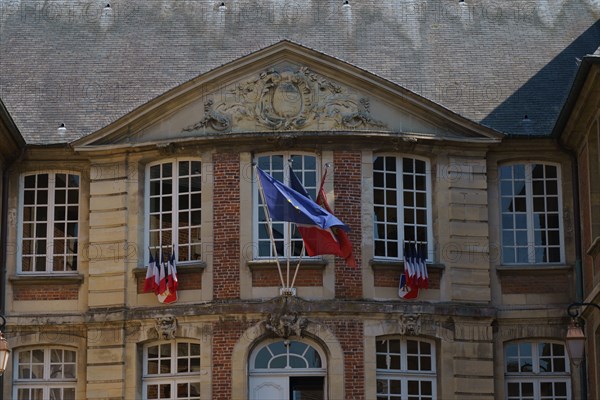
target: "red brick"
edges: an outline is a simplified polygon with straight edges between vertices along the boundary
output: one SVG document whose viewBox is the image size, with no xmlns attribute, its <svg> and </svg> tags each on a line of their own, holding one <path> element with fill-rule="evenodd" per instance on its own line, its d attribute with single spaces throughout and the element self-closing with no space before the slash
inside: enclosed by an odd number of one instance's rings
<svg viewBox="0 0 600 400">
<path fill-rule="evenodd" d="M 349 238 L 353 245 L 354 258 L 359 266 L 361 262 L 361 199 L 361 152 L 338 151 L 334 153 L 334 175 L 335 215 L 351 228 Z M 362 272 L 360 268 L 354 269 L 347 266 L 345 260 L 336 257 L 335 268 L 335 294 L 337 298 L 362 298 Z"/>
<path fill-rule="evenodd" d="M 563 273 L 552 274 L 548 275 L 541 275 L 536 271 L 529 273 L 524 273 L 501 275 L 502 294 L 528 294 L 557 293 L 562 293 L 570 289 L 573 285 Z"/>
<path fill-rule="evenodd" d="M 29 300 L 31 301 L 54 300 L 78 300 L 79 284 L 59 284 L 55 285 L 49 284 L 47 285 L 23 285 L 15 286 L 13 290 L 13 300 L 18 301 L 25 301 Z"/>
<path fill-rule="evenodd" d="M 218 153 L 213 156 L 214 168 L 213 218 L 214 224 L 214 237 L 213 272 L 213 289 L 214 299 L 228 299 L 240 297 L 240 280 L 239 267 L 240 251 L 239 240 L 240 232 L 239 228 L 240 222 L 240 170 L 239 155 L 235 153 Z"/>
<path fill-rule="evenodd" d="M 263 270 L 256 270 L 252 272 L 252 285 L 255 287 L 264 287 L 281 286 L 281 280 L 277 269 L 265 269 Z M 302 270 L 298 272 L 294 287 L 306 287 L 323 286 L 323 271 L 311 269 Z M 293 269 L 290 276 L 293 277 Z M 286 275 L 284 270 L 284 280 Z"/>
</svg>

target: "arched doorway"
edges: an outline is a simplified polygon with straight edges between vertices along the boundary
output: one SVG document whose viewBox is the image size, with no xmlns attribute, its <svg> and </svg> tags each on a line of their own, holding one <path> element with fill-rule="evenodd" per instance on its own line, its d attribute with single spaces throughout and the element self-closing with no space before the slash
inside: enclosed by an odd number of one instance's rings
<svg viewBox="0 0 600 400">
<path fill-rule="evenodd" d="M 297 400 L 301 399 L 320 400 L 326 400 L 325 380 L 327 371 L 325 355 L 314 345 L 307 341 L 277 339 L 261 343 L 251 354 L 249 362 L 249 400 Z"/>
</svg>

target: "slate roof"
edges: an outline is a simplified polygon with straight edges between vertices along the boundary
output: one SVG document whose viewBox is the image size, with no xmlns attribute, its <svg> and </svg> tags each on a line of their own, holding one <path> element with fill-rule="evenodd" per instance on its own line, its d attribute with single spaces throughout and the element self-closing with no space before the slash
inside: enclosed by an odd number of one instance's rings
<svg viewBox="0 0 600 400">
<path fill-rule="evenodd" d="M 289 40 L 350 63 L 407 88 L 469 119 L 509 134 L 549 135 L 567 96 L 581 57 L 594 52 L 600 45 L 600 4 L 595 0 L 513 0 L 501 3 L 494 0 L 466 0 L 464 6 L 453 0 L 350 0 L 350 9 L 341 8 L 342 0 L 228 0 L 226 11 L 218 11 L 219 2 L 200 0 L 0 0 L 0 95 L 28 144 L 50 144 L 75 140 L 99 129 L 168 90 L 203 73 L 282 40 Z M 56 130 L 62 122 L 67 126 L 67 135 L 58 137 Z"/>
</svg>

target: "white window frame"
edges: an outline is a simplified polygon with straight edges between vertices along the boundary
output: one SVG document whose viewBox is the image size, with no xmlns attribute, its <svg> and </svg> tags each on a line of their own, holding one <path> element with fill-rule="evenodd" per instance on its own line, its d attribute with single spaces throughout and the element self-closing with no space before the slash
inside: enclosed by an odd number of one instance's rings
<svg viewBox="0 0 600 400">
<path fill-rule="evenodd" d="M 520 161 L 500 164 L 498 169 L 499 195 L 500 240 L 501 244 L 501 257 L 502 263 L 506 265 L 533 264 L 559 264 L 564 263 L 565 256 L 564 251 L 563 201 L 562 200 L 562 173 L 560 164 L 551 162 L 541 161 L 533 160 L 535 161 Z M 557 178 L 557 184 L 558 222 L 560 259 L 557 261 L 536 261 L 535 226 L 535 222 L 533 184 L 533 178 L 532 169 L 534 165 L 552 166 L 556 168 Z M 516 234 L 517 230 L 516 225 L 509 231 L 513 233 L 514 245 L 505 244 L 504 236 L 503 211 L 503 195 L 502 184 L 504 181 L 501 176 L 501 169 L 504 167 L 514 167 L 522 164 L 525 170 L 525 182 L 526 218 L 527 244 L 517 243 Z M 511 246 L 513 252 L 520 247 L 526 247 L 527 251 L 527 262 L 517 260 L 517 256 L 515 254 L 515 261 L 511 262 L 505 259 L 504 254 L 505 250 L 505 246 Z M 549 244 L 542 247 L 546 251 L 550 248 Z M 546 199 L 547 195 L 534 195 L 537 197 L 542 197 Z M 514 212 L 510 215 L 516 216 L 518 212 Z M 514 176 L 510 181 L 514 183 Z M 548 215 L 547 210 L 543 215 Z M 543 182 L 547 182 L 546 177 Z"/>
<path fill-rule="evenodd" d="M 432 340 L 416 337 L 381 336 L 376 338 L 376 341 L 383 341 L 396 340 L 400 341 L 400 353 L 392 353 L 388 351 L 384 353 L 376 351 L 376 355 L 375 359 L 377 359 L 377 355 L 386 355 L 386 357 L 393 355 L 400 357 L 400 369 L 382 368 L 377 368 L 376 362 L 376 384 L 378 380 L 396 381 L 400 381 L 401 389 L 401 394 L 399 398 L 402 400 L 413 399 L 420 399 L 421 395 L 408 394 L 408 385 L 409 381 L 426 381 L 431 383 L 432 394 L 422 399 L 437 399 L 437 370 L 436 343 Z M 431 360 L 431 370 L 408 370 L 408 360 L 407 343 L 409 340 L 418 342 L 420 347 L 421 341 L 430 345 L 431 351 L 428 355 Z M 387 398 L 398 399 L 398 394 L 381 394 L 375 393 L 374 398 L 382 398 L 387 395 Z M 389 357 L 387 362 L 389 367 Z"/>
<path fill-rule="evenodd" d="M 305 185 L 303 177 L 304 169 L 298 171 L 293 165 L 294 171 L 305 188 L 313 200 L 315 201 L 321 178 L 319 161 L 320 157 L 314 153 L 298 151 L 288 151 L 286 152 L 273 152 L 257 154 L 255 157 L 255 161 L 260 168 L 259 158 L 263 157 L 282 156 L 284 183 L 289 186 L 289 174 L 288 161 L 293 156 L 314 157 L 315 161 L 315 187 Z M 274 259 L 272 244 L 268 240 L 269 248 L 269 255 L 260 255 L 260 248 L 261 241 L 267 241 L 259 238 L 259 207 L 263 207 L 259 201 L 260 197 L 257 178 L 255 176 L 253 188 L 253 235 L 256 245 L 254 248 L 254 258 L 260 260 Z M 274 225 L 282 226 L 283 233 L 284 253 L 278 257 L 283 258 L 287 257 L 292 248 L 290 238 L 290 231 L 293 238 L 292 240 L 301 246 L 302 240 L 299 234 L 289 222 L 279 222 L 273 221 Z M 298 258 L 298 256 L 290 255 L 290 258 Z M 302 258 L 311 258 L 304 254 Z M 264 171 L 271 174 L 269 169 Z M 280 180 L 276 175 L 276 179 Z"/>
<path fill-rule="evenodd" d="M 200 391 L 202 386 L 201 377 L 202 364 L 201 359 L 203 350 L 200 342 L 193 340 L 180 339 L 168 341 L 156 341 L 144 345 L 143 350 L 142 386 L 143 398 L 148 400 L 148 385 L 163 385 L 167 384 L 171 386 L 171 394 L 170 399 L 177 399 L 177 385 L 184 383 L 197 383 Z M 171 346 L 170 352 L 171 356 L 168 358 L 170 361 L 170 373 L 160 374 L 148 374 L 148 348 L 155 346 L 159 346 L 167 344 Z M 200 352 L 196 357 L 200 363 L 198 372 L 178 372 L 177 370 L 179 357 L 177 355 L 177 348 L 178 344 L 196 345 L 200 348 Z M 201 398 L 199 390 L 197 398 Z M 184 357 L 183 358 L 189 359 L 192 357 Z"/>
<path fill-rule="evenodd" d="M 18 261 L 18 273 L 30 275 L 65 274 L 77 274 L 79 267 L 80 258 L 79 233 L 81 226 L 81 198 L 82 178 L 80 173 L 72 170 L 52 170 L 50 171 L 33 171 L 21 174 L 20 179 L 18 221 L 22 221 L 18 225 L 18 236 L 19 244 L 17 253 Z M 23 235 L 25 199 L 25 179 L 30 176 L 35 176 L 37 182 L 37 176 L 47 174 L 48 176 L 48 189 L 46 231 L 45 271 L 35 271 L 36 256 L 35 241 L 33 243 L 32 271 L 23 271 L 23 249 L 24 239 Z M 54 254 L 54 215 L 56 206 L 55 202 L 56 184 L 56 174 L 63 174 L 67 175 L 67 185 L 69 175 L 77 176 L 78 180 L 77 219 L 77 237 L 74 238 L 77 245 L 77 251 L 73 253 L 67 252 L 60 254 Z M 65 270 L 59 271 L 53 271 L 55 256 L 64 258 L 65 266 Z M 76 259 L 72 269 L 67 269 L 67 259 L 70 255 Z M 68 192 L 66 192 L 65 207 L 72 206 L 68 201 Z M 41 222 L 34 218 L 32 225 L 35 227 Z M 39 207 L 36 199 L 34 206 L 35 208 Z M 65 218 L 68 218 L 68 213 L 65 209 Z M 36 193 L 40 189 L 36 187 Z M 71 187 L 66 187 L 65 190 L 69 189 Z M 68 219 L 64 219 L 67 224 Z"/>
<path fill-rule="evenodd" d="M 505 342 L 503 352 L 504 356 L 505 390 L 505 398 L 509 400 L 516 400 L 520 397 L 508 397 L 508 387 L 510 383 L 532 383 L 533 387 L 533 399 L 539 399 L 541 395 L 541 383 L 565 383 L 567 392 L 565 399 L 571 399 L 572 395 L 571 379 L 570 362 L 567 351 L 566 346 L 563 342 L 551 340 L 519 340 L 519 341 Z M 557 372 L 544 372 L 540 371 L 540 359 L 543 358 L 539 353 L 539 345 L 544 343 L 551 344 L 557 344 L 563 346 L 563 351 L 564 357 L 559 357 L 564 359 L 565 371 Z M 525 343 L 531 346 L 532 372 L 508 372 L 508 360 L 507 349 L 509 345 L 520 345 Z M 551 358 L 560 358 L 555 356 Z M 550 400 L 550 398 L 544 397 L 546 399 Z"/>
<path fill-rule="evenodd" d="M 320 347 L 311 341 L 303 339 L 304 340 L 294 340 L 272 339 L 261 343 L 258 347 L 253 350 L 249 362 L 249 372 L 252 374 L 283 374 L 291 376 L 296 375 L 309 376 L 313 375 L 320 376 L 325 376 L 327 369 L 327 359 Z M 291 342 L 297 342 L 308 346 L 305 352 L 312 347 L 318 354 L 321 362 L 321 367 L 319 368 L 310 367 L 306 368 L 295 368 L 291 367 L 287 368 L 256 368 L 256 359 L 258 355 L 263 349 L 280 342 L 283 343 L 286 350 L 286 357 L 290 354 Z M 274 354 L 269 362 L 278 357 L 281 357 L 285 353 Z M 285 345 L 286 340 L 290 345 Z M 271 350 L 268 351 L 272 354 Z"/>
<path fill-rule="evenodd" d="M 19 399 L 18 395 L 19 389 L 42 390 L 42 399 L 49 399 L 51 389 L 73 389 L 76 397 L 77 393 L 77 352 L 75 348 L 61 347 L 55 347 L 33 348 L 29 347 L 16 350 L 14 354 L 13 367 L 13 399 Z M 43 351 L 44 356 L 43 367 L 43 378 L 31 379 L 18 378 L 20 362 L 19 364 L 20 352 Z M 75 377 L 71 378 L 54 379 L 50 378 L 52 372 L 51 365 L 51 353 L 56 350 L 67 351 L 73 352 L 75 358 L 75 362 L 64 362 L 64 357 L 61 365 L 69 364 L 73 366 Z"/>
<path fill-rule="evenodd" d="M 152 167 L 170 163 L 172 166 L 172 174 L 171 178 L 172 185 L 171 200 L 172 208 L 170 212 L 172 221 L 171 232 L 172 243 L 162 243 L 162 253 L 164 257 L 168 257 L 171 253 L 171 244 L 175 249 L 179 249 L 179 220 L 178 216 L 179 212 L 179 162 L 196 162 L 200 163 L 200 179 L 201 185 L 199 193 L 193 192 L 193 194 L 199 194 L 201 199 L 200 207 L 192 207 L 192 203 L 188 204 L 188 212 L 197 211 L 202 212 L 202 192 L 204 184 L 202 165 L 202 160 L 199 158 L 189 157 L 171 158 L 158 160 L 146 165 L 145 172 L 145 183 L 144 198 L 145 220 L 144 240 L 145 244 L 144 259 L 144 264 L 147 265 L 149 261 L 150 233 L 151 235 L 150 222 L 150 209 L 151 177 L 150 172 Z M 202 254 L 202 243 L 201 239 L 202 231 L 202 222 L 200 225 L 188 226 L 188 229 L 198 229 L 200 237 L 197 242 L 189 242 L 184 245 L 188 246 L 193 243 L 199 247 Z M 179 259 L 179 252 L 176 250 L 175 254 L 177 263 L 181 265 L 192 264 L 198 261 L 198 259 L 192 259 L 183 261 Z M 158 246 L 153 246 L 151 249 L 153 257 L 160 257 Z M 160 214 L 166 214 L 166 212 L 161 211 Z M 161 180 L 167 180 L 162 177 Z M 161 231 L 159 226 L 158 232 Z M 163 196 L 161 191 L 161 197 Z M 159 238 L 161 237 L 159 232 Z"/>
<path fill-rule="evenodd" d="M 431 163 L 428 158 L 409 154 L 379 153 L 373 155 L 373 191 L 376 191 L 375 182 L 375 162 L 378 157 L 391 157 L 395 158 L 396 164 L 396 207 L 397 222 L 378 221 L 386 225 L 396 225 L 397 237 L 397 256 L 376 255 L 376 240 L 385 242 L 386 255 L 388 239 L 379 239 L 377 230 L 378 224 L 375 211 L 375 207 L 380 205 L 375 203 L 375 196 L 373 192 L 373 251 L 375 259 L 390 260 L 400 260 L 404 259 L 404 230 L 405 226 L 404 219 L 404 195 L 403 172 L 403 159 L 417 160 L 425 163 L 425 187 L 426 215 L 427 221 L 425 226 L 427 230 L 426 241 L 417 241 L 416 245 L 427 245 L 427 252 L 426 256 L 428 262 L 433 262 L 434 254 L 433 228 L 432 205 L 432 190 Z M 416 199 L 413 195 L 415 206 L 409 206 L 414 210 L 423 208 L 416 206 Z M 417 224 L 415 215 L 415 223 L 410 225 L 416 227 L 421 224 Z M 415 189 L 411 189 L 412 193 L 416 193 Z M 383 206 L 392 208 L 392 206 Z"/>
</svg>

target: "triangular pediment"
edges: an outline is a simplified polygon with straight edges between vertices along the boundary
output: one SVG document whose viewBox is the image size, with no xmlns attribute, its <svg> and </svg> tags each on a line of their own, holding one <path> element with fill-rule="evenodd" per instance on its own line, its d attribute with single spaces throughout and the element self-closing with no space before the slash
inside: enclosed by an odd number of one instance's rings
<svg viewBox="0 0 600 400">
<path fill-rule="evenodd" d="M 455 114 L 439 105 L 401 87 L 346 63 L 290 42 L 285 41 L 235 61 L 185 83 L 137 109 L 99 131 L 73 143 L 76 148 L 148 144 L 180 141 L 242 137 L 256 133 L 265 134 L 283 132 L 324 135 L 337 133 L 358 134 L 380 133 L 441 140 L 496 142 L 503 136 L 499 133 Z"/>
</svg>

